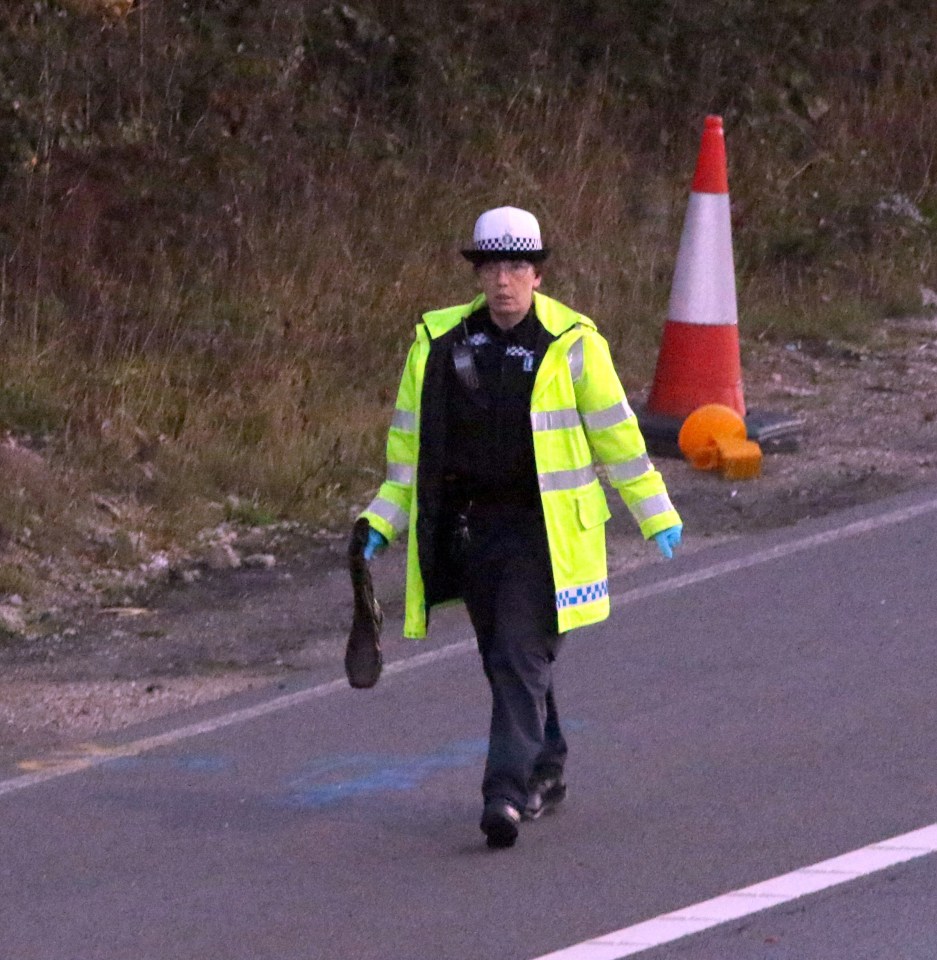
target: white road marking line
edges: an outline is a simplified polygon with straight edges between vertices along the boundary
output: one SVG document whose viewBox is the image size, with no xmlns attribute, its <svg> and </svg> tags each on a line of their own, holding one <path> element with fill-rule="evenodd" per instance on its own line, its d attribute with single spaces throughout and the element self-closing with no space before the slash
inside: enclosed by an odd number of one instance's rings
<svg viewBox="0 0 937 960">
<path fill-rule="evenodd" d="M 898 509 L 785 543 L 698 570 L 611 595 L 611 603 L 616 604 L 629 603 L 701 583 L 714 578 L 753 567 L 847 538 L 858 536 L 888 526 L 897 524 L 937 510 L 937 499 Z"/>
<path fill-rule="evenodd" d="M 64 760 L 59 764 L 0 782 L 0 797 L 62 777 L 100 766 L 117 757 L 130 757 L 284 710 L 341 691 L 349 691 L 346 680 L 342 678 L 304 690 L 271 699 L 262 703 L 129 743 L 112 747 L 91 746 L 88 755 Z M 717 564 L 691 573 L 673 576 L 651 584 L 612 595 L 612 603 L 619 606 L 677 590 L 817 547 L 845 537 L 853 537 L 937 510 L 937 499 L 888 512 Z M 475 649 L 475 639 L 467 639 L 450 644 L 435 650 L 390 663 L 384 669 L 384 676 L 407 672 Z"/>
<path fill-rule="evenodd" d="M 124 744 L 103 748 L 99 745 L 89 743 L 86 755 L 64 759 L 60 764 L 0 782 L 0 796 L 16 792 L 48 781 L 103 765 L 116 758 L 134 757 L 153 750 L 228 727 L 256 719 L 342 691 L 350 692 L 347 679 L 341 678 L 314 687 L 277 697 L 252 706 L 233 711 L 179 728 Z M 388 664 L 383 670 L 384 676 L 407 672 L 465 652 L 475 647 L 475 640 L 463 640 L 432 651 Z"/>
<path fill-rule="evenodd" d="M 869 875 L 917 858 L 937 853 L 937 823 L 794 871 L 621 929 L 539 957 L 534 960 L 621 960 L 721 925 Z"/>
</svg>

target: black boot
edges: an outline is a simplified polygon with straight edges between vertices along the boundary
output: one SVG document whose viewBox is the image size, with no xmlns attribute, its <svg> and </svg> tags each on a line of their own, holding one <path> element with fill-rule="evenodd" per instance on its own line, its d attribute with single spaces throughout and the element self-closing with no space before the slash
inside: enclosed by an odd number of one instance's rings
<svg viewBox="0 0 937 960">
<path fill-rule="evenodd" d="M 494 848 L 507 848 L 513 846 L 518 834 L 518 826 L 521 820 L 521 812 L 511 803 L 503 798 L 486 802 L 480 824 L 480 828 L 487 837 L 487 846 Z"/>
<path fill-rule="evenodd" d="M 529 787 L 527 803 L 523 815 L 523 820 L 530 821 L 537 819 L 544 814 L 555 810 L 557 806 L 565 800 L 567 793 L 567 787 L 561 773 L 544 776 L 534 776 Z"/>
</svg>

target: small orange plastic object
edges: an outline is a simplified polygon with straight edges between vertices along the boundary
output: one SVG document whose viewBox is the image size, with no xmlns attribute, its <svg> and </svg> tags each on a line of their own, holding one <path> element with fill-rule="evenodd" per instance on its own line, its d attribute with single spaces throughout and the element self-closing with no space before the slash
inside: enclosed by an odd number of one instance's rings
<svg viewBox="0 0 937 960">
<path fill-rule="evenodd" d="M 755 478 L 761 475 L 762 459 L 762 452 L 758 443 L 744 439 L 740 439 L 729 437 L 719 437 L 716 441 L 718 452 L 720 468 L 725 479 L 734 480 L 741 480 Z"/>
<path fill-rule="evenodd" d="M 704 470 L 717 469 L 720 465 L 720 456 L 716 439 L 727 439 L 746 440 L 747 432 L 743 418 L 733 408 L 720 404 L 706 404 L 693 411 L 684 421 L 678 435 L 678 445 L 682 453 L 694 468 Z"/>
</svg>

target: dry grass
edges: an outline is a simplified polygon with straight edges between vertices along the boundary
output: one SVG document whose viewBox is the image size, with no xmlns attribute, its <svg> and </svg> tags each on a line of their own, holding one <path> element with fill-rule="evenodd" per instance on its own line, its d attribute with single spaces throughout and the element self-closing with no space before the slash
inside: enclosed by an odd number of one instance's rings
<svg viewBox="0 0 937 960">
<path fill-rule="evenodd" d="M 229 92 L 213 103 L 227 125 L 225 147 L 213 156 L 211 203 L 172 174 L 181 161 L 145 143 L 145 104 L 127 96 L 142 126 L 123 126 L 124 145 L 80 164 L 46 143 L 14 204 L 24 226 L 0 257 L 0 426 L 40 449 L 59 479 L 22 502 L 7 490 L 0 495 L 0 524 L 12 538 L 53 526 L 71 551 L 100 557 L 87 541 L 93 491 L 120 505 L 110 525 L 145 530 L 153 547 L 191 542 L 201 528 L 231 516 L 251 523 L 286 518 L 341 527 L 380 481 L 384 435 L 403 357 L 420 311 L 472 297 L 474 278 L 457 253 L 480 209 L 509 202 L 535 210 L 555 251 L 544 289 L 594 317 L 609 338 L 629 392 L 638 397 L 650 382 L 702 119 L 700 112 L 662 118 L 651 99 L 625 97 L 610 65 L 599 63 L 584 82 L 525 83 L 511 96 L 494 95 L 454 105 L 449 114 L 381 125 L 365 111 L 335 139 L 276 154 L 276 169 L 261 169 L 259 155 L 237 140 L 254 115 Z M 743 338 L 860 337 L 885 313 L 913 308 L 921 284 L 935 286 L 934 184 L 933 68 L 900 50 L 871 87 L 842 69 L 799 113 L 789 101 L 768 114 L 742 113 L 727 126 Z M 921 219 L 878 208 L 895 196 L 905 197 Z M 207 114 L 192 120 L 192 144 L 214 120 Z M 289 62 L 269 68 L 272 83 L 289 81 Z M 209 161 L 191 148 L 183 159 L 187 169 Z M 59 96 L 50 73 L 46 99 Z"/>
<path fill-rule="evenodd" d="M 127 15 L 133 7 L 134 0 L 59 0 L 61 6 L 70 11 L 84 16 L 97 17 L 112 21 L 116 21 Z"/>
</svg>

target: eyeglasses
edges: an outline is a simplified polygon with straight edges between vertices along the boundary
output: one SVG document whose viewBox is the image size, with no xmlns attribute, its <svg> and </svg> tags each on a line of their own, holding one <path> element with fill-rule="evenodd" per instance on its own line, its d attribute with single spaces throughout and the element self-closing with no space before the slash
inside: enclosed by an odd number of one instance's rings
<svg viewBox="0 0 937 960">
<path fill-rule="evenodd" d="M 478 265 L 477 269 L 479 273 L 487 277 L 496 277 L 503 268 L 508 274 L 517 275 L 524 273 L 527 269 L 532 267 L 531 262 L 524 260 L 512 260 L 501 260 L 485 261 Z"/>
</svg>

